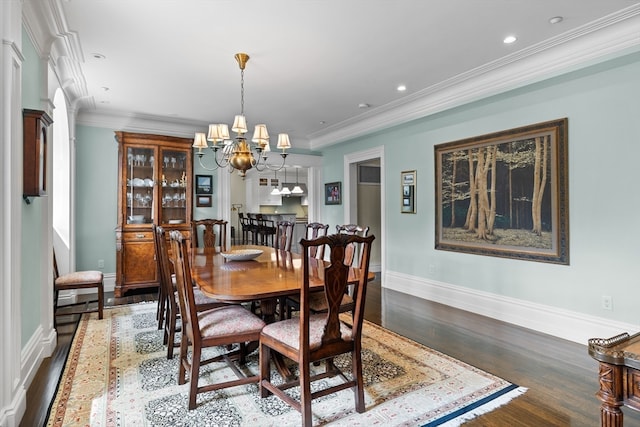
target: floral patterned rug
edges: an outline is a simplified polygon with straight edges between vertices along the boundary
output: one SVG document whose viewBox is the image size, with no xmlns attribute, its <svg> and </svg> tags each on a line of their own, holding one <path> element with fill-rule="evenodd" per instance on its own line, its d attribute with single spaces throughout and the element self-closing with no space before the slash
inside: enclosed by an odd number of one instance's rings
<svg viewBox="0 0 640 427">
<path fill-rule="evenodd" d="M 261 400 L 256 383 L 197 395 L 198 408 L 189 412 L 187 408 L 188 384 L 177 385 L 178 359 L 168 360 L 155 317 L 156 303 L 141 303 L 105 309 L 103 320 L 98 320 L 96 313 L 86 314 L 81 318 L 57 392 L 51 406 L 47 426 L 103 426 L 107 427 L 160 426 L 298 426 L 301 422 L 300 414 L 274 396 Z M 345 390 L 313 401 L 314 425 L 347 426 L 363 425 L 400 426 L 416 426 L 457 425 L 506 403 L 527 390 L 365 321 L 363 341 L 366 411 L 362 414 L 355 413 L 353 391 Z M 201 383 L 232 374 L 230 369 L 223 364 L 214 363 L 201 368 Z M 258 354 L 254 352 L 243 369 L 258 372 Z M 324 387 L 340 379 L 330 378 L 318 386 Z M 349 359 L 338 359 L 336 364 L 349 365 Z"/>
</svg>

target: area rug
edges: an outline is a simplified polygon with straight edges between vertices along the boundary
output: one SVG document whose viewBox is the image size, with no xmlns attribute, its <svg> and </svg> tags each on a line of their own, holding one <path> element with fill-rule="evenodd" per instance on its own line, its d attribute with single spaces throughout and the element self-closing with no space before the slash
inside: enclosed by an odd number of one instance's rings
<svg viewBox="0 0 640 427">
<path fill-rule="evenodd" d="M 197 395 L 198 408 L 191 411 L 187 410 L 188 384 L 177 386 L 178 358 L 167 360 L 161 331 L 157 329 L 156 303 L 141 303 L 105 309 L 103 320 L 98 320 L 95 313 L 82 315 L 56 394 L 51 406 L 47 426 L 94 426 L 117 427 L 153 426 L 296 426 L 301 424 L 300 414 L 274 396 L 261 400 L 256 383 Z M 363 359 L 365 386 L 366 411 L 362 414 L 355 413 L 353 391 L 345 390 L 313 401 L 314 425 L 347 426 L 425 426 L 458 425 L 471 418 L 496 408 L 523 393 L 525 389 L 365 321 L 363 336 Z M 214 364 L 202 368 L 201 383 L 232 375 L 231 370 L 223 364 Z M 244 369 L 258 372 L 258 354 L 254 351 Z M 349 359 L 340 359 L 336 364 L 349 365 Z M 323 387 L 338 379 L 327 379 Z"/>
</svg>

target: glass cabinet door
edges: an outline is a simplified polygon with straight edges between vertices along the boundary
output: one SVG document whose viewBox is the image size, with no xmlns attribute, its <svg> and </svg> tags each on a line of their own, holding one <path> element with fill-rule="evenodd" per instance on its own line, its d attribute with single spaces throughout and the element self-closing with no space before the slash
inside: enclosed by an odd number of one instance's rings
<svg viewBox="0 0 640 427">
<path fill-rule="evenodd" d="M 161 224 L 184 224 L 187 220 L 187 202 L 190 198 L 187 195 L 187 184 L 188 176 L 187 151 L 169 150 L 162 150 L 160 153 L 161 157 L 159 165 L 161 169 L 161 185 L 160 189 L 161 209 Z"/>
<path fill-rule="evenodd" d="M 135 147 L 128 147 L 127 151 L 126 188 L 127 224 L 150 224 L 154 222 L 154 211 L 155 206 L 154 193 L 155 151 L 153 148 Z"/>
</svg>

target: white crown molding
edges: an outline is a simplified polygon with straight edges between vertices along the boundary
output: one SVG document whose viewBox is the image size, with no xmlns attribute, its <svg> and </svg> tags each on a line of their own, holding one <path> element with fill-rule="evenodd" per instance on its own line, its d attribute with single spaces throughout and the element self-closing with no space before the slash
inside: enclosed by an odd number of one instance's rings
<svg viewBox="0 0 640 427">
<path fill-rule="evenodd" d="M 146 133 L 161 133 L 165 135 L 188 138 L 193 138 L 196 131 L 201 131 L 208 129 L 208 124 L 192 120 L 181 119 L 177 118 L 169 122 L 166 117 L 161 117 L 149 115 L 135 114 L 131 114 L 114 111 L 98 110 L 91 110 L 81 109 L 76 120 L 77 125 L 81 125 L 105 128 L 131 132 Z"/>
<path fill-rule="evenodd" d="M 444 81 L 438 84 L 349 120 L 344 121 L 329 128 L 309 136 L 311 150 L 318 150 L 334 144 L 407 122 L 543 80 L 638 50 L 640 45 L 640 5 L 634 5 L 617 13 L 600 19 L 576 29 Z"/>
<path fill-rule="evenodd" d="M 587 346 L 589 338 L 606 338 L 625 332 L 632 334 L 638 332 L 639 328 L 635 325 L 589 315 L 481 291 L 391 271 L 387 271 L 382 281 L 384 288 L 393 290 L 467 311 L 530 329 Z"/>
</svg>

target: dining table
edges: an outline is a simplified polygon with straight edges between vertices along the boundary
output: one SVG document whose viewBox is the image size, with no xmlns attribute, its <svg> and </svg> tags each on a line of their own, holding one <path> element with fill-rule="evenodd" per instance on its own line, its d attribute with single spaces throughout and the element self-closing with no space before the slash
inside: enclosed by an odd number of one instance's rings
<svg viewBox="0 0 640 427">
<path fill-rule="evenodd" d="M 192 248 L 190 262 L 193 280 L 204 294 L 221 301 L 233 303 L 259 302 L 261 314 L 266 322 L 275 322 L 275 313 L 278 300 L 288 296 L 299 295 L 303 277 L 302 255 L 267 246 L 253 245 L 237 245 L 232 247 L 224 254 L 212 248 Z M 322 290 L 324 286 L 324 268 L 330 263 L 310 257 L 310 290 Z M 253 259 L 237 260 L 225 258 L 225 254 L 242 254 L 252 251 L 263 251 Z M 360 268 L 352 267 L 349 272 L 348 283 L 355 283 L 359 280 L 361 272 Z M 369 272 L 367 281 L 373 280 L 376 276 Z"/>
</svg>

